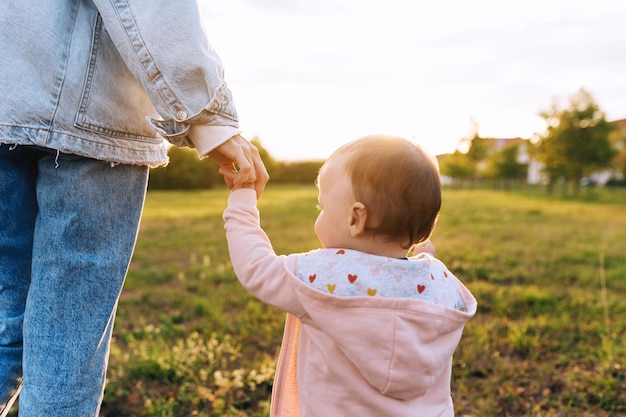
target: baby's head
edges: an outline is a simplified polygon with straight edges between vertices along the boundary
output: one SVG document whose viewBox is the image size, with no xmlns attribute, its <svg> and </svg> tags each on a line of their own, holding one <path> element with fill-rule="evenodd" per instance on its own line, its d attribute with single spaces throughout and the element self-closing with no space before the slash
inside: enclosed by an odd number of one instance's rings
<svg viewBox="0 0 626 417">
<path fill-rule="evenodd" d="M 336 191 L 347 196 L 348 202 L 359 203 L 367 215 L 363 230 L 366 235 L 383 238 L 385 242 L 395 243 L 407 249 L 413 245 L 427 240 L 433 231 L 441 204 L 441 184 L 436 160 L 419 146 L 403 138 L 383 135 L 372 135 L 355 140 L 340 147 L 329 157 L 320 171 L 318 179 L 320 190 L 320 206 L 323 191 L 322 186 L 326 177 L 327 188 L 342 187 L 342 191 Z M 349 184 L 333 184 L 342 180 Z"/>
</svg>

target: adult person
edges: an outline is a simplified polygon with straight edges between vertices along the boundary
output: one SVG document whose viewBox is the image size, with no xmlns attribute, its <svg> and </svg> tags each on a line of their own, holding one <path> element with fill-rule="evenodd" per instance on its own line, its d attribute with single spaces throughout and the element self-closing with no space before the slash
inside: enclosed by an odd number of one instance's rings
<svg viewBox="0 0 626 417">
<path fill-rule="evenodd" d="M 117 303 L 136 239 L 146 188 L 148 169 L 168 162 L 164 138 L 175 145 L 196 148 L 202 157 L 208 155 L 227 171 L 236 171 L 237 183 L 263 182 L 268 175 L 255 147 L 239 135 L 237 112 L 224 78 L 221 61 L 206 39 L 196 0 L 24 0 L 4 3 L 0 11 L 0 416 L 6 416 L 19 392 L 19 417 L 82 417 L 98 415 L 103 394 L 110 341 Z"/>
</svg>

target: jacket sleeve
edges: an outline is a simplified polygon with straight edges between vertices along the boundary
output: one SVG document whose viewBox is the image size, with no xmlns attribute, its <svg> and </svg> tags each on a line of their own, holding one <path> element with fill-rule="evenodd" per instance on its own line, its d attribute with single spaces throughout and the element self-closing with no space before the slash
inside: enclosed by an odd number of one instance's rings
<svg viewBox="0 0 626 417">
<path fill-rule="evenodd" d="M 231 93 L 225 82 L 222 62 L 207 40 L 196 0 L 94 0 L 105 27 L 128 68 L 142 85 L 162 120 L 149 119 L 154 128 L 169 141 L 178 146 L 196 147 L 187 134 L 190 124 L 199 123 L 218 127 L 214 145 L 203 144 L 204 148 L 214 148 L 238 132 L 238 118 Z"/>
<path fill-rule="evenodd" d="M 296 278 L 292 272 L 297 264 L 297 254 L 279 256 L 275 254 L 268 236 L 261 228 L 259 222 L 259 213 L 256 207 L 256 194 L 254 189 L 241 189 L 231 192 L 228 202 L 228 206 L 224 213 L 226 236 L 232 264 L 238 279 L 247 291 L 262 301 L 300 318 L 304 315 L 305 311 L 299 300 L 294 286 Z"/>
</svg>

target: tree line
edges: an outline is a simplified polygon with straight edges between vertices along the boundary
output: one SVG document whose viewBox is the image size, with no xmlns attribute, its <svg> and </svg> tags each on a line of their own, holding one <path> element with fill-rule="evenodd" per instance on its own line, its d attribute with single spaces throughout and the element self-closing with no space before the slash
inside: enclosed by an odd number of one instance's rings
<svg viewBox="0 0 626 417">
<path fill-rule="evenodd" d="M 626 126 L 619 126 L 606 120 L 606 116 L 588 91 L 581 89 L 570 97 L 568 105 L 562 108 L 555 102 L 550 109 L 539 113 L 547 124 L 546 132 L 529 139 L 504 140 L 505 144 L 501 147 L 502 139 L 482 138 L 476 130 L 473 134 L 460 140 L 457 149 L 453 153 L 438 156 L 442 177 L 456 185 L 488 181 L 508 187 L 515 182 L 527 182 L 530 165 L 540 166 L 541 182 L 547 185 L 548 191 L 552 191 L 557 184 L 569 186 L 576 195 L 584 179 L 599 171 L 610 172 L 612 178 L 607 183 L 617 185 L 626 185 Z M 209 189 L 223 184 L 215 163 L 208 158 L 199 160 L 195 151 L 186 148 L 171 147 L 168 152 L 170 160 L 169 165 L 151 170 L 149 189 Z M 251 140 L 258 149 L 273 183 L 313 183 L 324 161 L 284 162 L 275 160 L 263 146 L 258 137 Z"/>
<path fill-rule="evenodd" d="M 168 166 L 151 169 L 149 185 L 149 189 L 154 190 L 158 189 L 167 190 L 175 189 L 179 190 L 208 189 L 223 185 L 223 180 L 218 171 L 218 165 L 208 158 L 199 159 L 196 151 L 188 148 L 179 148 L 171 146 L 168 151 L 170 161 Z M 296 183 L 311 184 L 315 181 L 318 172 L 324 161 L 283 162 L 275 160 L 263 146 L 258 138 L 250 140 L 257 148 L 273 183 Z"/>
<path fill-rule="evenodd" d="M 533 165 L 541 176 L 537 181 L 546 185 L 548 192 L 552 192 L 558 183 L 577 195 L 582 184 L 593 184 L 595 174 L 604 173 L 608 178 L 607 185 L 626 185 L 626 127 L 607 121 L 604 113 L 588 91 L 581 89 L 570 97 L 568 105 L 562 108 L 555 102 L 549 110 L 540 112 L 540 116 L 545 120 L 547 127 L 545 132 L 527 140 L 519 139 L 509 139 L 505 145 L 500 147 L 493 145 L 503 140 L 480 137 L 477 132 L 459 141 L 459 148 L 466 148 L 440 158 L 440 168 L 443 176 L 449 179 L 458 186 L 468 183 L 473 184 L 480 181 L 489 181 L 507 186 L 515 182 L 527 182 L 529 170 Z"/>
</svg>

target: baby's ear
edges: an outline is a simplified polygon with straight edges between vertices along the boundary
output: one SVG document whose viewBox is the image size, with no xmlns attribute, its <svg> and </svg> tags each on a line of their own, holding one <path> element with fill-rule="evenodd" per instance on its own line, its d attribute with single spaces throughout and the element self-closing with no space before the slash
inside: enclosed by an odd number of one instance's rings
<svg viewBox="0 0 626 417">
<path fill-rule="evenodd" d="M 350 213 L 349 224 L 350 234 L 352 237 L 356 237 L 360 235 L 364 232 L 367 219 L 367 212 L 364 204 L 360 202 L 356 202 L 351 206 Z"/>
</svg>

